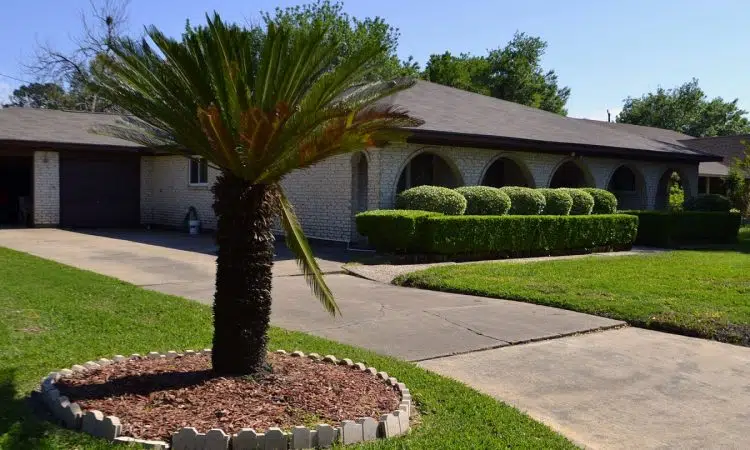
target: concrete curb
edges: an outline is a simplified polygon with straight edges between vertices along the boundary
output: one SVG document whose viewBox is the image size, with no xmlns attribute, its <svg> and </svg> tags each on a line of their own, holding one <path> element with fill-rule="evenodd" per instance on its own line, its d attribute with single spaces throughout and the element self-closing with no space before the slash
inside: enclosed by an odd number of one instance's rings
<svg viewBox="0 0 750 450">
<path fill-rule="evenodd" d="M 114 416 L 106 416 L 99 410 L 84 410 L 76 403 L 71 403 L 67 397 L 61 395 L 55 384 L 60 380 L 77 373 L 100 369 L 104 366 L 139 359 L 170 359 L 200 354 L 211 355 L 210 348 L 200 351 L 186 350 L 181 353 L 171 350 L 166 353 L 151 352 L 146 355 L 133 354 L 129 357 L 116 355 L 111 359 L 100 359 L 48 374 L 41 382 L 40 389 L 43 401 L 57 421 L 67 428 L 76 430 L 120 444 L 137 444 L 149 449 L 202 450 L 296 449 L 328 448 L 339 442 L 345 445 L 399 436 L 409 432 L 412 401 L 410 392 L 406 385 L 386 373 L 347 358 L 340 360 L 332 355 L 321 356 L 315 353 L 305 354 L 299 350 L 288 354 L 285 350 L 276 350 L 276 354 L 292 357 L 306 358 L 323 363 L 344 366 L 352 370 L 364 372 L 376 377 L 398 392 L 400 399 L 398 409 L 379 418 L 363 417 L 353 420 L 344 420 L 337 426 L 319 424 L 314 428 L 295 426 L 289 433 L 273 427 L 261 434 L 247 427 L 234 434 L 228 434 L 220 429 L 212 429 L 202 433 L 192 427 L 182 428 L 172 435 L 171 443 L 120 436 L 122 425 L 120 419 Z"/>
</svg>

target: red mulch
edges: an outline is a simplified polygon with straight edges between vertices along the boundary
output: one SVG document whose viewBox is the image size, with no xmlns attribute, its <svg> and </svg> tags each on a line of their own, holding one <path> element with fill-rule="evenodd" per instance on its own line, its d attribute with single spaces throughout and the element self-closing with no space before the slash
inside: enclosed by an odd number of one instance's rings
<svg viewBox="0 0 750 450">
<path fill-rule="evenodd" d="M 297 425 L 312 425 L 323 422 L 334 425 L 341 420 L 370 416 L 375 418 L 398 408 L 399 398 L 395 390 L 370 374 L 309 359 L 270 354 L 267 360 L 273 370 L 256 381 L 249 377 L 217 377 L 210 371 L 210 358 L 202 355 L 188 356 L 165 360 L 140 359 L 124 361 L 62 379 L 58 383 L 58 390 L 85 409 L 95 409 L 120 418 L 122 425 L 122 435 L 145 439 L 167 440 L 182 427 L 191 426 L 202 432 L 218 427 L 229 433 L 237 432 L 242 428 L 253 428 L 260 432 L 270 427 L 290 428 Z"/>
</svg>

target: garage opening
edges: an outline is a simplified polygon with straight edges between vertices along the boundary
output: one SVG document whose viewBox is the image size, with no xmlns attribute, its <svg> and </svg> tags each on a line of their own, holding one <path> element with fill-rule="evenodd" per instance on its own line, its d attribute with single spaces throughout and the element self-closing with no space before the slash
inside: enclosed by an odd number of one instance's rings
<svg viewBox="0 0 750 450">
<path fill-rule="evenodd" d="M 77 153 L 61 153 L 60 168 L 60 226 L 66 228 L 125 228 L 136 227 L 139 223 L 140 193 L 140 159 L 138 155 L 123 154 Z"/>
<path fill-rule="evenodd" d="M 32 225 L 33 161 L 32 156 L 6 156 L 0 155 L 0 227 L 26 227 Z"/>
</svg>

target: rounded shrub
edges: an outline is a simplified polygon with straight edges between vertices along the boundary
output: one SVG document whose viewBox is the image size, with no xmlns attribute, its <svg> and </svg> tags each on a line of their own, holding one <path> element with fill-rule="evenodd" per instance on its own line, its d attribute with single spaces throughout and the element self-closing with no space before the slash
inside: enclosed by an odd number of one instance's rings
<svg viewBox="0 0 750 450">
<path fill-rule="evenodd" d="M 397 195 L 396 202 L 396 209 L 429 211 L 442 213 L 448 215 L 462 215 L 466 209 L 467 205 L 466 199 L 460 194 L 452 189 L 443 187 L 425 185 L 408 189 Z"/>
<path fill-rule="evenodd" d="M 462 195 L 467 200 L 467 205 L 465 215 L 503 215 L 507 214 L 511 207 L 511 201 L 508 195 L 500 189 L 486 186 L 463 186 L 454 190 Z"/>
<path fill-rule="evenodd" d="M 591 214 L 594 204 L 594 199 L 592 195 L 582 189 L 576 188 L 561 188 L 557 190 L 566 192 L 571 196 L 573 203 L 570 211 L 570 215 L 587 215 Z"/>
<path fill-rule="evenodd" d="M 684 201 L 684 209 L 688 211 L 724 212 L 729 212 L 732 208 L 731 201 L 725 196 L 717 194 L 702 194 L 697 196 L 689 198 Z"/>
<path fill-rule="evenodd" d="M 582 190 L 590 194 L 594 200 L 594 206 L 592 210 L 592 214 L 612 214 L 616 212 L 618 204 L 616 196 L 612 193 L 606 190 L 597 188 L 582 188 Z"/>
<path fill-rule="evenodd" d="M 510 199 L 511 205 L 509 214 L 516 215 L 540 215 L 544 209 L 546 202 L 544 195 L 537 190 L 525 187 L 511 186 L 501 187 L 500 190 L 507 194 Z"/>
<path fill-rule="evenodd" d="M 569 215 L 571 209 L 573 204 L 573 200 L 570 194 L 564 191 L 556 189 L 549 189 L 545 188 L 536 190 L 544 195 L 546 202 L 543 214 L 548 215 Z"/>
</svg>

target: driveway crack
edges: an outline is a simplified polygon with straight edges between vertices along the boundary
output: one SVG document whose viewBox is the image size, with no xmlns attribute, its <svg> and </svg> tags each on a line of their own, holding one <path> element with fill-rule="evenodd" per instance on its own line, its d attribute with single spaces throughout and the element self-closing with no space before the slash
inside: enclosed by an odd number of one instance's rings
<svg viewBox="0 0 750 450">
<path fill-rule="evenodd" d="M 480 331 L 471 328 L 460 322 L 450 320 L 439 314 L 426 310 L 421 311 L 433 316 L 441 319 L 455 326 L 461 327 L 466 330 L 479 336 L 485 337 L 496 341 L 501 342 L 507 343 L 507 342 L 489 335 L 485 334 Z"/>
</svg>

